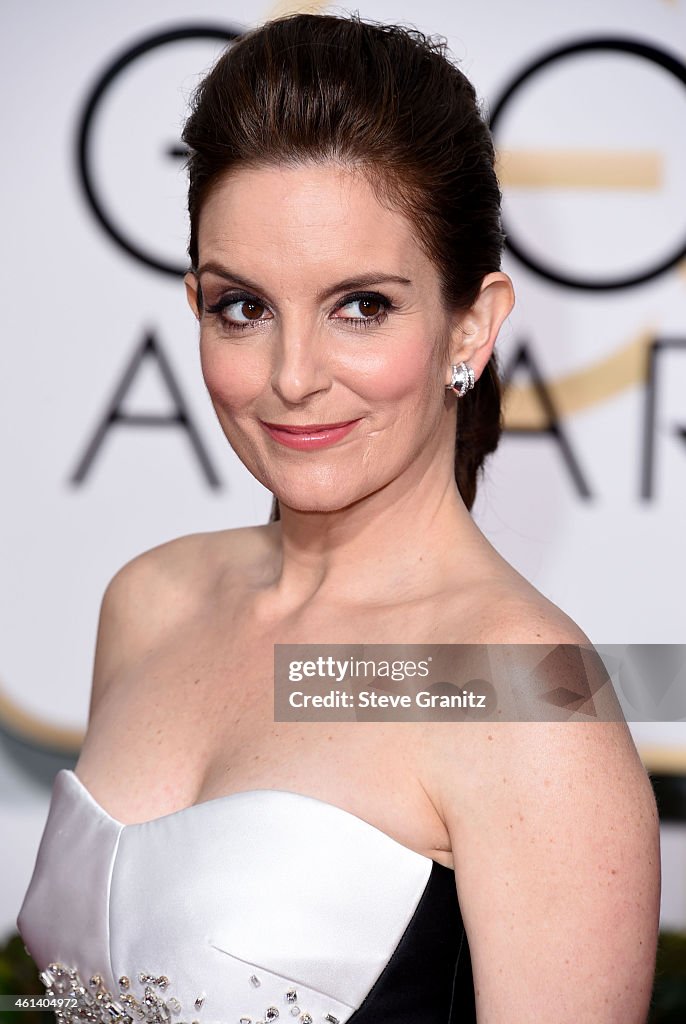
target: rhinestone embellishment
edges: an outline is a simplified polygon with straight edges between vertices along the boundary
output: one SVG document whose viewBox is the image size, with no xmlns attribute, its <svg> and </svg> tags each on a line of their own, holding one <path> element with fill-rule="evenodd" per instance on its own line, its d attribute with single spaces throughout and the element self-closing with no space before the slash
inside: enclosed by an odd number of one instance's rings
<svg viewBox="0 0 686 1024">
<path fill-rule="evenodd" d="M 130 977 L 123 974 L 117 979 L 120 991 L 115 995 L 107 989 L 101 973 L 93 973 L 85 984 L 77 969 L 55 960 L 39 976 L 48 996 L 58 1001 L 54 1011 L 57 1024 L 155 1024 L 201 1024 L 196 1020 L 172 1020 L 172 1016 L 181 1013 L 182 1005 L 174 995 L 165 1000 L 160 993 L 169 987 L 169 978 L 165 975 L 157 975 L 143 971 L 136 973 L 137 980 L 144 989 L 142 997 L 131 992 L 132 982 Z M 298 1005 L 297 989 L 290 987 L 285 992 L 283 998 L 297 1024 L 314 1024 L 313 1016 Z M 272 1024 L 281 1016 L 277 1005 L 268 1005 L 258 1020 L 243 1014 L 238 1019 L 238 1024 Z M 201 1010 L 207 995 L 203 992 L 194 999 L 194 1009 Z M 321 1019 L 328 1024 L 340 1024 L 339 1019 L 330 1011 Z M 253 973 L 248 980 L 254 988 L 260 987 L 262 981 Z"/>
<path fill-rule="evenodd" d="M 297 1004 L 297 989 L 289 988 L 284 994 L 284 1000 L 289 1006 L 291 1015 L 298 1018 L 298 1024 L 314 1024 L 314 1018 L 308 1011 L 302 1010 Z M 270 1024 L 280 1016 L 279 1008 L 272 1005 L 265 1010 L 263 1016 L 254 1021 L 249 1015 L 243 1015 L 239 1017 L 238 1024 Z M 339 1020 L 333 1014 L 329 1013 L 321 1019 L 332 1024 L 339 1024 Z M 249 982 L 255 987 L 259 987 L 261 983 L 259 978 L 254 974 L 249 977 Z"/>
<path fill-rule="evenodd" d="M 138 981 L 145 986 L 143 996 L 139 998 L 129 991 L 132 982 L 126 974 L 119 977 L 118 982 L 121 992 L 115 996 L 105 986 L 102 976 L 96 973 L 89 978 L 88 985 L 84 984 L 77 969 L 59 962 L 52 962 L 39 976 L 48 996 L 63 1001 L 63 1005 L 55 1005 L 54 1010 L 58 1024 L 74 1024 L 80 1022 L 91 1024 L 136 1024 L 141 1021 L 147 1024 L 171 1024 L 171 1014 L 180 1012 L 181 1006 L 178 1000 L 172 997 L 167 1003 L 155 989 L 165 990 L 170 982 L 165 975 L 158 976 L 147 972 L 138 972 Z M 189 1024 L 180 1020 L 177 1024 Z"/>
</svg>

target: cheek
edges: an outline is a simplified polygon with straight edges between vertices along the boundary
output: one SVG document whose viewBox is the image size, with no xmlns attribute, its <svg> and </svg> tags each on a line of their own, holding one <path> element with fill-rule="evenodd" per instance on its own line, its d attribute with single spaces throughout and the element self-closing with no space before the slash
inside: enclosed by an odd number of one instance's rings
<svg viewBox="0 0 686 1024">
<path fill-rule="evenodd" d="M 214 402 L 225 408 L 238 410 L 253 399 L 263 387 L 264 376 L 254 359 L 250 359 L 246 350 L 224 344 L 212 338 L 203 337 L 200 344 L 200 361 L 203 378 L 208 391 Z"/>
<path fill-rule="evenodd" d="M 348 368 L 353 375 L 351 380 L 365 381 L 365 394 L 371 399 L 393 403 L 414 398 L 421 398 L 425 402 L 427 393 L 436 386 L 436 382 L 439 378 L 436 358 L 427 339 L 420 338 L 400 344 L 396 343 L 389 346 L 389 350 L 376 358 L 368 358 L 360 365 Z"/>
</svg>

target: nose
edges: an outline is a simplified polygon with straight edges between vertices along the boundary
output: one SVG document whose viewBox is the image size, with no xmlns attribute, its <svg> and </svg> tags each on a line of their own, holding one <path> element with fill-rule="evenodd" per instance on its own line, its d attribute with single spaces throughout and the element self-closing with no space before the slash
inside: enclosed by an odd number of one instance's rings
<svg viewBox="0 0 686 1024">
<path fill-rule="evenodd" d="M 317 336 L 316 332 L 303 331 L 302 321 L 299 328 L 293 331 L 283 330 L 274 348 L 274 364 L 271 376 L 271 385 L 285 402 L 294 404 L 301 403 L 310 395 L 328 390 L 331 384 L 331 376 L 325 340 Z"/>
</svg>

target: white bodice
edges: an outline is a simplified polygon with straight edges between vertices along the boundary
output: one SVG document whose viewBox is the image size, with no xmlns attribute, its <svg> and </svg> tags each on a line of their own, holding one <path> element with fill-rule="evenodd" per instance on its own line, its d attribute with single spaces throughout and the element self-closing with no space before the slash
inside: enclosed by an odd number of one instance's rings
<svg viewBox="0 0 686 1024">
<path fill-rule="evenodd" d="M 141 824 L 124 825 L 105 812 L 72 770 L 62 769 L 55 777 L 49 811 L 33 874 L 16 923 L 25 944 L 41 973 L 56 964 L 75 972 L 67 987 L 82 983 L 73 1020 L 83 1020 L 98 991 L 100 1020 L 126 1020 L 119 1011 L 136 1020 L 230 1024 L 276 1020 L 345 1024 L 363 1004 L 399 946 L 433 874 L 449 871 L 353 814 L 319 799 L 283 790 L 255 789 L 213 799 Z M 447 919 L 459 936 L 464 934 L 456 900 Z M 49 990 L 60 994 L 55 968 L 42 977 Z"/>
</svg>

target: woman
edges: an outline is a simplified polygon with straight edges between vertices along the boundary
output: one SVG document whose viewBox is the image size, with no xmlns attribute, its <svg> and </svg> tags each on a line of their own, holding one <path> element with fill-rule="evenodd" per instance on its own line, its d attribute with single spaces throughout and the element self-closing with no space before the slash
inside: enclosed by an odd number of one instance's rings
<svg viewBox="0 0 686 1024">
<path fill-rule="evenodd" d="M 271 21 L 231 46 L 200 85 L 183 136 L 190 150 L 188 300 L 199 323 L 202 373 L 221 427 L 241 462 L 276 496 L 272 520 L 264 526 L 185 536 L 144 553 L 120 569 L 107 588 L 100 614 L 88 732 L 75 771 L 59 772 L 35 871 L 17 923 L 51 993 L 76 991 L 77 1018 L 259 1022 L 281 1018 L 344 1024 L 644 1022 L 652 985 L 659 910 L 659 834 L 652 789 L 624 722 L 275 722 L 272 657 L 275 643 L 591 645 L 581 629 L 500 558 L 470 517 L 479 471 L 500 434 L 500 394 L 494 343 L 514 301 L 511 280 L 499 270 L 503 239 L 492 141 L 471 85 L 435 42 L 410 29 L 305 13 Z"/>
</svg>

